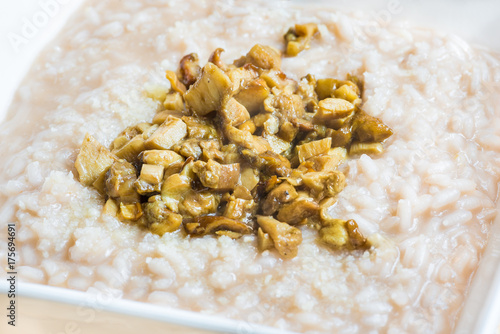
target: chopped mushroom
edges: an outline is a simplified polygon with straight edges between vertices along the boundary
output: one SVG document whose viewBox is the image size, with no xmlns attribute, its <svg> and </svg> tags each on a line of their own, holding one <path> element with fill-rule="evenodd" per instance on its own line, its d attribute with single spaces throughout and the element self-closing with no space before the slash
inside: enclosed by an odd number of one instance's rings
<svg viewBox="0 0 500 334">
<path fill-rule="evenodd" d="M 265 99 L 269 96 L 270 92 L 265 80 L 261 78 L 256 78 L 241 88 L 238 93 L 233 97 L 244 106 L 251 115 L 258 113 L 263 107 L 263 103 Z"/>
<path fill-rule="evenodd" d="M 208 191 L 190 191 L 183 196 L 183 200 L 179 204 L 179 212 L 185 217 L 196 217 L 216 213 L 216 211 L 220 201 L 220 197 L 218 194 L 214 194 Z"/>
<path fill-rule="evenodd" d="M 88 134 L 87 133 L 75 162 L 75 166 L 78 172 L 80 182 L 86 186 L 93 184 L 102 174 L 106 172 L 117 159 L 111 152 L 96 141 L 95 138 Z"/>
<path fill-rule="evenodd" d="M 190 108 L 194 111 L 196 115 L 203 116 L 211 112 L 220 108 L 223 98 L 231 89 L 232 83 L 226 74 L 217 66 L 211 63 L 207 63 L 203 68 L 201 74 L 195 82 L 184 95 L 184 99 Z"/>
<path fill-rule="evenodd" d="M 221 107 L 220 114 L 224 122 L 232 126 L 238 126 L 250 119 L 250 116 L 246 108 L 235 99 L 234 98 L 230 98 L 225 100 Z"/>
<path fill-rule="evenodd" d="M 166 233 L 171 232 L 178 230 L 182 222 L 182 216 L 171 211 L 167 207 L 164 202 L 161 201 L 161 197 L 157 196 L 153 196 L 144 206 L 144 215 L 147 221 L 148 227 L 152 232 L 161 236 Z"/>
<path fill-rule="evenodd" d="M 319 205 L 311 199 L 303 198 L 298 198 L 293 201 L 280 207 L 277 215 L 277 219 L 281 221 L 285 222 L 291 225 L 295 225 L 303 222 L 307 218 L 312 217 L 317 215 L 319 211 Z"/>
<path fill-rule="evenodd" d="M 128 203 L 128 204 L 121 202 L 119 207 L 119 211 L 118 216 L 121 219 L 125 221 L 132 220 L 130 221 L 135 221 L 142 217 L 143 213 L 142 209 L 141 204 L 137 202 L 133 203 Z"/>
<path fill-rule="evenodd" d="M 274 243 L 272 239 L 268 233 L 264 233 L 262 229 L 262 228 L 259 227 L 257 232 L 258 246 L 259 251 L 262 252 L 266 250 L 270 249 L 274 247 Z"/>
<path fill-rule="evenodd" d="M 319 230 L 320 240 L 335 249 L 339 248 L 358 249 L 365 249 L 369 247 L 366 239 L 359 230 L 357 223 L 353 220 L 331 219 L 323 222 L 323 227 Z"/>
<path fill-rule="evenodd" d="M 164 123 L 160 125 L 158 129 L 145 141 L 145 147 L 148 149 L 160 149 L 167 150 L 172 148 L 173 146 L 186 137 L 187 133 L 187 127 L 185 123 L 181 120 L 177 118 L 173 117 L 169 117 Z"/>
<path fill-rule="evenodd" d="M 331 147 L 332 140 L 328 137 L 320 140 L 314 141 L 297 146 L 297 153 L 299 161 L 302 162 L 312 157 L 328 153 Z"/>
<path fill-rule="evenodd" d="M 298 195 L 294 187 L 289 183 L 285 181 L 271 191 L 267 196 L 262 206 L 262 211 L 264 215 L 271 215 L 275 213 L 282 205 L 291 201 L 295 199 Z"/>
<path fill-rule="evenodd" d="M 364 112 L 365 111 L 360 110 L 356 116 L 353 125 L 355 129 L 355 135 L 357 139 L 361 142 L 382 142 L 393 134 L 392 130 L 379 119 L 369 115 Z"/>
<path fill-rule="evenodd" d="M 289 176 L 291 172 L 291 168 L 290 163 L 286 158 L 271 151 L 266 151 L 260 154 L 256 154 L 250 150 L 242 150 L 241 154 L 252 166 L 260 170 L 266 174 L 275 174 L 278 176 L 285 177 Z"/>
<path fill-rule="evenodd" d="M 233 189 L 236 185 L 238 181 L 240 173 L 240 169 L 239 164 L 220 164 L 210 158 L 208 162 L 198 161 L 193 165 L 193 170 L 205 187 L 221 190 L 226 190 Z"/>
<path fill-rule="evenodd" d="M 256 44 L 251 49 L 246 56 L 245 62 L 253 65 L 259 68 L 266 69 L 281 68 L 281 55 L 279 51 L 272 47 Z"/>
<path fill-rule="evenodd" d="M 139 134 L 134 137 L 124 145 L 120 148 L 112 152 L 118 157 L 122 159 L 126 159 L 128 161 L 132 161 L 137 160 L 140 153 L 145 150 L 145 141 L 143 135 Z"/>
<path fill-rule="evenodd" d="M 106 178 L 105 182 L 106 186 L 106 191 L 109 196 L 118 200 L 126 203 L 139 202 L 139 196 L 134 185 L 137 178 L 136 175 L 136 170 L 133 165 L 125 160 L 118 160 L 112 164 L 106 174 Z"/>
<path fill-rule="evenodd" d="M 167 94 L 163 103 L 164 108 L 168 110 L 178 111 L 182 111 L 184 108 L 184 102 L 183 98 L 182 93 L 176 92 L 172 92 L 174 93 Z M 161 122 L 158 123 L 161 124 Z"/>
<path fill-rule="evenodd" d="M 318 112 L 314 115 L 313 122 L 316 124 L 325 125 L 336 130 L 338 129 L 353 117 L 355 108 L 353 104 L 343 99 L 335 98 L 327 98 L 319 102 L 319 108 Z"/>
<path fill-rule="evenodd" d="M 372 154 L 379 154 L 383 152 L 383 148 L 382 144 L 378 142 L 372 143 L 364 143 L 358 142 L 352 144 L 349 149 L 349 154 L 351 155 Z"/>
<path fill-rule="evenodd" d="M 161 184 L 163 179 L 164 171 L 164 167 L 160 165 L 148 164 L 143 164 L 141 170 L 139 178 L 135 182 L 135 186 L 137 191 L 142 195 L 150 193 L 157 192 L 161 191 Z"/>
<path fill-rule="evenodd" d="M 196 217 L 190 220 L 186 220 L 184 223 L 184 226 L 187 233 L 194 236 L 200 236 L 215 233 L 222 230 L 235 232 L 241 234 L 246 234 L 251 232 L 250 227 L 245 224 L 238 221 L 239 220 L 231 219 L 226 217 L 218 216 L 204 216 L 200 217 Z"/>
<path fill-rule="evenodd" d="M 317 24 L 311 23 L 305 24 L 297 24 L 292 28 L 290 28 L 284 37 L 286 42 L 286 55 L 292 57 L 297 56 L 302 50 L 309 49 L 310 45 L 309 44 L 312 38 L 318 31 Z"/>
<path fill-rule="evenodd" d="M 189 88 L 197 79 L 201 71 L 201 67 L 198 64 L 199 59 L 197 53 L 192 53 L 183 57 L 180 62 L 180 66 L 179 70 L 180 74 L 180 80 L 185 86 Z"/>
<path fill-rule="evenodd" d="M 228 218 L 235 219 L 241 221 L 246 221 L 249 216 L 254 212 L 255 206 L 255 202 L 252 200 L 247 200 L 239 198 L 230 199 L 226 205 L 226 208 L 223 215 Z"/>
<path fill-rule="evenodd" d="M 145 164 L 157 165 L 162 166 L 165 168 L 168 168 L 174 165 L 184 164 L 184 158 L 180 155 L 173 151 L 169 150 L 147 150 L 142 152 L 142 162 Z"/>
<path fill-rule="evenodd" d="M 281 256 L 288 259 L 294 258 L 298 252 L 298 246 L 302 241 L 302 233 L 299 229 L 289 225 L 289 224 L 281 222 L 269 216 L 257 216 L 257 222 L 264 232 L 268 234 L 273 242 L 274 246 Z"/>
<path fill-rule="evenodd" d="M 246 55 L 229 65 L 221 60 L 222 49 L 217 49 L 210 55 L 209 62 L 201 69 L 197 54 L 188 54 L 180 60 L 178 72 L 166 71 L 170 89 L 159 86 L 146 89 L 146 95 L 163 105 L 150 122 L 143 122 L 128 127 L 113 140 L 109 150 L 103 147 L 90 135 L 86 135 L 75 163 L 80 183 L 96 188 L 106 199 L 102 212 L 128 224 L 132 224 L 159 235 L 181 230 L 192 236 L 211 234 L 236 239 L 247 233 L 255 233 L 259 251 L 275 248 L 282 258 L 295 257 L 302 239 L 301 230 L 291 225 L 305 225 L 319 229 L 320 240 L 330 248 L 367 249 L 369 244 L 353 220 L 337 220 L 330 216 L 330 208 L 336 203 L 338 194 L 345 186 L 345 176 L 339 169 L 342 163 L 357 154 L 382 152 L 384 142 L 393 131 L 379 119 L 371 116 L 362 110 L 363 81 L 349 74 L 345 81 L 329 78 L 316 79 L 311 73 L 304 76 L 297 82 L 281 70 L 281 53 L 273 47 L 257 44 Z M 307 48 L 318 28 L 315 24 L 296 25 L 286 35 L 287 55 L 292 56 Z"/>
<path fill-rule="evenodd" d="M 227 68 L 226 64 L 223 63 L 220 56 L 223 51 L 224 53 L 224 49 L 221 48 L 217 48 L 210 56 L 208 60 L 210 62 L 214 64 L 220 68 L 221 69 L 225 71 Z"/>
</svg>

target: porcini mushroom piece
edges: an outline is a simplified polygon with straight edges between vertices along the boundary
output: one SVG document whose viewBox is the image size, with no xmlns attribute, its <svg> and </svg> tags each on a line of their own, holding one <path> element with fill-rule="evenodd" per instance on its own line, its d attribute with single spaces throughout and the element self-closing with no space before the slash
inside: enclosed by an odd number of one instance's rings
<svg viewBox="0 0 500 334">
<path fill-rule="evenodd" d="M 158 128 L 145 142 L 146 149 L 160 149 L 167 150 L 172 148 L 173 146 L 186 137 L 187 133 L 187 126 L 181 119 L 170 116 L 163 124 L 161 124 Z"/>
<path fill-rule="evenodd" d="M 311 199 L 299 197 L 293 201 L 281 206 L 276 217 L 279 220 L 287 223 L 291 225 L 295 225 L 301 223 L 304 219 L 315 216 L 319 213 L 319 205 Z"/>
<path fill-rule="evenodd" d="M 118 160 L 118 158 L 98 142 L 94 137 L 89 134 L 86 134 L 80 150 L 75 162 L 75 167 L 78 173 L 79 181 L 86 186 L 92 185 L 101 175 L 107 171 L 114 162 Z"/>
<path fill-rule="evenodd" d="M 264 215 L 271 215 L 275 213 L 282 205 L 291 201 L 295 199 L 298 195 L 294 187 L 289 183 L 285 181 L 275 188 L 270 192 L 269 192 L 262 205 L 262 211 Z"/>
<path fill-rule="evenodd" d="M 194 111 L 197 115 L 202 116 L 220 108 L 224 96 L 230 92 L 232 85 L 232 83 L 228 76 L 218 67 L 212 63 L 209 62 L 203 67 L 202 72 L 195 83 L 194 83 L 184 95 L 184 99 L 190 109 Z"/>
<path fill-rule="evenodd" d="M 196 81 L 201 71 L 201 68 L 198 63 L 199 59 L 197 53 L 191 53 L 184 56 L 181 60 L 179 65 L 180 81 L 188 88 Z"/>
<path fill-rule="evenodd" d="M 118 201 L 128 203 L 139 202 L 139 196 L 134 185 L 137 178 L 136 175 L 136 170 L 133 165 L 125 160 L 118 160 L 112 164 L 106 174 L 105 185 L 106 193 L 111 197 L 118 200 Z"/>
<path fill-rule="evenodd" d="M 309 23 L 305 24 L 297 24 L 292 28 L 290 28 L 284 37 L 286 44 L 286 56 L 293 57 L 297 55 L 302 51 L 306 49 L 309 49 L 310 45 L 309 45 L 312 38 L 318 31 L 317 24 L 313 23 Z"/>
<path fill-rule="evenodd" d="M 312 157 L 328 153 L 331 147 L 331 143 L 332 141 L 330 137 L 319 140 L 313 141 L 300 145 L 296 146 L 298 158 L 301 163 Z"/>
<path fill-rule="evenodd" d="M 220 112 L 222 119 L 225 123 L 236 127 L 240 125 L 250 119 L 250 116 L 246 108 L 234 98 L 226 98 L 222 104 Z"/>
<path fill-rule="evenodd" d="M 257 216 L 257 222 L 264 232 L 270 236 L 278 253 L 284 258 L 289 259 L 294 258 L 298 252 L 298 247 L 302 241 L 302 234 L 300 230 L 286 223 L 281 222 L 269 216 Z"/>
<path fill-rule="evenodd" d="M 163 201 L 157 196 L 153 196 L 151 200 L 144 204 L 144 215 L 146 219 L 147 225 L 151 232 L 157 234 L 161 236 L 166 233 L 174 232 L 174 231 L 178 230 L 182 222 L 182 216 L 171 211 L 167 207 Z"/>
<path fill-rule="evenodd" d="M 194 236 L 201 236 L 214 233 L 221 230 L 230 231 L 242 234 L 246 234 L 251 232 L 250 227 L 240 221 L 221 216 L 204 216 L 200 217 L 196 217 L 192 219 L 189 219 L 184 222 L 184 226 L 187 233 Z"/>
<path fill-rule="evenodd" d="M 269 46 L 265 46 L 260 44 L 255 44 L 246 55 L 246 62 L 254 65 L 257 67 L 264 69 L 272 69 L 274 68 L 279 69 L 281 66 L 281 53 L 273 47 Z"/>
</svg>

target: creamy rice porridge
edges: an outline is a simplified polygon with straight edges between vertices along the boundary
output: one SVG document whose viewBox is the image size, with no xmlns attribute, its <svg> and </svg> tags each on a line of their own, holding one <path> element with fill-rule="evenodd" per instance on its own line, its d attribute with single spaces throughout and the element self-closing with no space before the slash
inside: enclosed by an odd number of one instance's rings
<svg viewBox="0 0 500 334">
<path fill-rule="evenodd" d="M 120 297 L 259 323 L 299 332 L 316 333 L 447 333 L 453 328 L 487 239 L 498 201 L 498 184 L 500 177 L 500 112 L 498 105 L 500 70 L 498 55 L 472 47 L 457 38 L 395 22 L 377 30 L 367 16 L 286 4 L 236 1 L 224 3 L 177 1 L 88 1 L 55 42 L 44 51 L 21 86 L 6 121 L 1 126 L 0 202 L 2 225 L 17 223 L 20 280 L 80 290 L 102 290 Z M 249 235 L 236 240 L 226 237 L 184 238 L 178 233 L 155 235 L 101 214 L 104 199 L 96 190 L 78 183 L 74 163 L 85 134 L 90 133 L 106 147 L 127 126 L 152 119 L 160 105 L 143 93 L 151 86 L 169 87 L 164 70 L 175 70 L 181 56 L 196 51 L 202 65 L 217 46 L 226 49 L 222 57 L 229 62 L 246 53 L 256 42 L 283 50 L 283 35 L 293 23 L 317 22 L 321 36 L 311 41 L 311 49 L 282 60 L 282 69 L 297 79 L 309 73 L 322 77 L 344 78 L 349 72 L 364 79 L 363 108 L 370 114 L 380 118 L 394 130 L 381 156 L 361 156 L 344 163 L 347 183 L 331 213 L 342 219 L 355 219 L 364 235 L 380 234 L 379 242 L 369 251 L 332 251 L 316 243 L 317 231 L 301 226 L 303 241 L 294 260 L 282 260 L 275 251 L 257 252 L 256 237 Z M 6 238 L 0 238 L 1 270 L 6 270 Z"/>
</svg>

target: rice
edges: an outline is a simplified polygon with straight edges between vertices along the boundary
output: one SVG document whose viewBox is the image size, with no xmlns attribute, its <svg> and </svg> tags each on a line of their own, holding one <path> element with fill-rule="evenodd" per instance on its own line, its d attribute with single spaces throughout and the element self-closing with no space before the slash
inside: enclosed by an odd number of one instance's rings
<svg viewBox="0 0 500 334">
<path fill-rule="evenodd" d="M 499 94 L 500 70 L 498 55 L 475 49 L 457 37 L 393 21 L 382 27 L 362 13 L 350 14 L 323 8 L 319 11 L 305 6 L 279 2 L 255 2 L 133 1 L 88 1 L 53 44 L 46 48 L 22 84 L 5 123 L 1 127 L 0 199 L 1 225 L 16 222 L 19 252 L 18 269 L 21 280 L 85 291 L 111 291 L 114 296 L 242 320 L 306 333 L 446 333 L 452 330 L 484 248 L 498 202 L 498 184 L 500 180 L 500 111 L 495 96 Z M 302 226 L 304 240 L 295 259 L 283 260 L 273 251 L 258 253 L 254 235 L 235 240 L 224 238 L 185 239 L 176 232 L 159 237 L 101 214 L 103 199 L 95 190 L 82 186 L 75 178 L 74 162 L 85 133 L 90 133 L 107 146 L 124 127 L 153 118 L 159 104 L 143 94 L 145 87 L 169 87 L 163 70 L 174 70 L 183 54 L 196 51 L 203 60 L 217 47 L 225 48 L 223 59 L 229 61 L 245 53 L 255 42 L 283 48 L 282 36 L 293 23 L 317 22 L 322 36 L 312 42 L 311 49 L 294 58 L 283 58 L 283 70 L 299 77 L 311 73 L 319 77 L 345 77 L 349 72 L 365 79 L 364 109 L 391 126 L 395 134 L 386 142 L 384 154 L 349 160 L 344 167 L 348 184 L 331 211 L 338 218 L 355 219 L 364 235 L 373 235 L 374 249 L 364 252 L 331 251 L 316 242 L 317 232 Z M 6 267 L 6 236 L 0 239 L 1 271 Z"/>
</svg>

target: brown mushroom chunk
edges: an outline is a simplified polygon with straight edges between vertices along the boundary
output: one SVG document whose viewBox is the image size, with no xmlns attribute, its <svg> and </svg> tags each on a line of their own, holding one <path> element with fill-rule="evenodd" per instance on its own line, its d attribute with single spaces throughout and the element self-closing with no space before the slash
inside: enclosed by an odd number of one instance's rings
<svg viewBox="0 0 500 334">
<path fill-rule="evenodd" d="M 199 161 L 195 162 L 193 166 L 193 170 L 197 175 L 201 182 L 205 187 L 212 188 L 217 188 L 220 180 L 222 169 L 221 164 L 211 159 L 207 162 Z"/>
<path fill-rule="evenodd" d="M 106 178 L 105 182 L 106 186 L 106 193 L 111 197 L 126 203 L 139 202 L 139 196 L 134 185 L 137 178 L 136 174 L 136 170 L 133 165 L 125 160 L 118 160 L 112 164 L 106 174 Z"/>
<path fill-rule="evenodd" d="M 347 156 L 347 152 L 345 148 L 336 147 L 329 150 L 327 154 L 320 155 L 309 158 L 305 163 L 312 163 L 313 170 L 320 172 L 322 171 L 327 172 L 332 172 L 336 170 L 338 166 L 346 160 Z"/>
<path fill-rule="evenodd" d="M 251 132 L 240 130 L 237 128 L 230 125 L 226 125 L 223 129 L 225 134 L 229 141 L 233 143 L 248 149 L 259 154 L 271 150 L 271 147 L 267 141 L 263 138 L 259 136 L 255 136 L 250 133 Z"/>
<path fill-rule="evenodd" d="M 251 118 L 246 108 L 241 104 L 234 98 L 229 98 L 224 101 L 221 107 L 220 114 L 224 122 L 232 126 L 238 126 Z"/>
<path fill-rule="evenodd" d="M 355 109 L 354 105 L 346 100 L 335 98 L 328 98 L 319 102 L 319 107 L 318 112 L 314 115 L 313 122 L 314 124 L 325 125 L 330 128 L 337 130 L 350 121 L 354 115 Z"/>
<path fill-rule="evenodd" d="M 271 69 L 275 68 L 279 69 L 281 66 L 281 56 L 280 52 L 271 46 L 267 46 L 256 44 L 250 50 L 247 54 L 245 61 L 257 67 L 264 69 Z"/>
<path fill-rule="evenodd" d="M 168 94 L 167 94 L 165 99 L 163 103 L 164 108 L 169 111 L 175 111 L 179 112 L 183 110 L 184 109 L 184 105 L 183 94 L 178 92 L 173 92 Z M 153 122 L 157 124 L 161 124 L 160 119 L 159 117 L 154 117 Z"/>
<path fill-rule="evenodd" d="M 335 91 L 343 85 L 349 85 L 357 95 L 360 96 L 360 90 L 357 84 L 349 80 L 339 80 L 331 78 L 325 78 L 323 79 L 318 79 L 316 82 L 316 88 L 315 90 L 318 96 L 318 99 L 321 100 L 335 96 Z"/>
<path fill-rule="evenodd" d="M 308 159 L 312 157 L 328 153 L 331 147 L 331 143 L 332 141 L 330 137 L 319 140 L 313 141 L 300 145 L 296 146 L 298 158 L 301 163 Z"/>
<path fill-rule="evenodd" d="M 132 203 L 128 203 L 120 202 L 118 216 L 119 219 L 123 221 L 129 221 L 133 222 L 139 220 L 143 215 L 143 211 L 140 203 L 136 202 Z"/>
<path fill-rule="evenodd" d="M 164 173 L 164 167 L 160 165 L 147 164 L 143 164 L 141 168 L 140 176 L 135 182 L 135 186 L 137 191 L 142 195 L 154 192 L 160 192 Z"/>
<path fill-rule="evenodd" d="M 166 71 L 166 77 L 169 81 L 171 85 L 171 91 L 176 93 L 183 94 L 186 92 L 186 88 L 184 84 L 181 82 L 179 80 L 176 74 L 172 71 Z"/>
<path fill-rule="evenodd" d="M 253 65 L 247 64 L 242 67 L 232 67 L 227 69 L 225 73 L 230 79 L 232 83 L 232 87 L 231 91 L 233 94 L 237 94 L 248 84 L 259 76 L 259 69 Z"/>
<path fill-rule="evenodd" d="M 201 74 L 195 82 L 184 95 L 184 99 L 191 110 L 195 112 L 198 116 L 203 116 L 211 112 L 220 108 L 223 98 L 231 89 L 232 85 L 231 81 L 225 73 L 218 67 L 212 63 L 207 63 L 203 68 Z"/>
<path fill-rule="evenodd" d="M 227 203 L 223 215 L 229 218 L 241 221 L 248 221 L 248 219 L 255 210 L 256 203 L 251 199 L 247 200 L 240 198 L 231 198 Z"/>
<path fill-rule="evenodd" d="M 204 140 L 199 142 L 199 145 L 202 150 L 202 155 L 201 159 L 207 162 L 210 158 L 211 159 L 222 162 L 224 159 L 224 155 L 221 150 L 221 146 L 219 141 L 214 139 L 215 140 Z"/>
<path fill-rule="evenodd" d="M 312 194 L 318 197 L 332 197 L 336 195 L 344 189 L 345 185 L 345 176 L 342 172 L 338 171 L 333 171 L 329 172 L 310 172 L 306 173 L 302 176 L 302 180 L 305 186 L 309 188 Z"/>
<path fill-rule="evenodd" d="M 246 108 L 251 115 L 253 115 L 259 112 L 263 106 L 264 100 L 269 96 L 270 92 L 265 80 L 261 78 L 258 78 L 251 81 L 243 87 L 242 86 L 241 90 L 233 97 Z"/>
<path fill-rule="evenodd" d="M 299 197 L 293 201 L 282 206 L 279 210 L 277 215 L 277 219 L 281 221 L 285 222 L 291 225 L 295 225 L 303 222 L 304 219 L 315 216 L 319 213 L 320 208 L 318 204 L 310 199 L 304 198 Z"/>
<path fill-rule="evenodd" d="M 169 117 L 164 123 L 160 125 L 156 131 L 145 141 L 145 147 L 148 149 L 160 149 L 167 150 L 172 148 L 173 146 L 186 137 L 187 133 L 187 127 L 185 123 L 181 120 L 177 118 L 173 117 Z"/>
<path fill-rule="evenodd" d="M 243 223 L 237 220 L 221 216 L 204 216 L 200 217 L 196 217 L 192 219 L 185 220 L 184 225 L 185 229 L 187 233 L 193 236 L 201 236 L 209 234 L 213 234 L 221 230 L 230 231 L 242 234 L 246 234 L 251 232 L 250 227 Z"/>
<path fill-rule="evenodd" d="M 194 217 L 217 213 L 216 211 L 220 201 L 220 195 L 212 193 L 208 191 L 190 191 L 183 196 L 183 200 L 179 204 L 179 213 L 184 217 Z"/>
<path fill-rule="evenodd" d="M 319 236 L 321 241 L 330 246 L 336 249 L 339 249 L 347 246 L 349 241 L 349 235 L 345 226 L 345 221 L 338 219 L 334 219 L 327 225 L 322 227 L 319 231 Z"/>
<path fill-rule="evenodd" d="M 313 23 L 309 23 L 305 24 L 297 24 L 293 27 L 288 30 L 284 37 L 286 44 L 286 56 L 293 57 L 297 55 L 302 51 L 306 49 L 309 49 L 310 45 L 309 45 L 312 38 L 318 31 L 317 24 Z"/>
<path fill-rule="evenodd" d="M 179 203 L 184 197 L 187 192 L 191 190 L 191 183 L 193 179 L 186 175 L 176 174 L 172 174 L 164 180 L 161 191 L 161 198 L 166 204 L 169 209 L 177 213 L 179 212 Z"/>
<path fill-rule="evenodd" d="M 225 71 L 227 67 L 226 64 L 223 63 L 221 59 L 221 53 L 224 52 L 224 49 L 220 48 L 215 49 L 209 57 L 208 61 L 214 64 L 220 68 L 221 69 Z"/>
<path fill-rule="evenodd" d="M 271 151 L 266 151 L 260 154 L 256 154 L 250 150 L 242 150 L 241 153 L 244 158 L 254 167 L 260 170 L 264 173 L 270 175 L 275 174 L 281 177 L 285 177 L 289 176 L 291 172 L 291 168 L 290 161 L 284 157 L 275 153 Z"/>
<path fill-rule="evenodd" d="M 366 249 L 368 245 L 366 238 L 360 233 L 357 223 L 353 220 L 330 219 L 327 221 L 323 221 L 323 225 L 319 232 L 320 240 L 331 247 L 335 249 L 347 248 L 348 249 Z"/>
<path fill-rule="evenodd" d="M 193 53 L 186 55 L 181 59 L 180 64 L 179 70 L 180 76 L 180 80 L 188 89 L 196 81 L 201 71 L 201 68 L 198 63 L 199 59 L 197 53 Z"/>
<path fill-rule="evenodd" d="M 139 160 L 139 154 L 146 149 L 145 142 L 144 138 L 142 134 L 138 134 L 129 141 L 119 149 L 113 150 L 113 153 L 119 158 L 124 159 L 130 162 L 134 162 Z"/>
<path fill-rule="evenodd" d="M 369 115 L 364 112 L 365 111 L 360 110 L 357 114 L 355 118 L 353 123 L 354 131 L 356 138 L 361 142 L 382 142 L 393 134 L 393 131 L 379 119 Z"/>
<path fill-rule="evenodd" d="M 206 187 L 221 190 L 229 190 L 234 188 L 238 182 L 240 171 L 240 166 L 238 163 L 234 164 L 220 164 L 210 158 L 208 162 L 198 161 L 194 163 L 193 170 L 198 176 L 202 184 Z"/>
<path fill-rule="evenodd" d="M 234 188 L 238 182 L 240 174 L 240 163 L 234 163 L 232 164 L 225 164 L 221 165 L 222 169 L 221 170 L 221 176 L 219 179 L 219 183 L 217 186 L 217 190 L 230 190 Z"/>
<path fill-rule="evenodd" d="M 107 171 L 114 162 L 118 160 L 116 156 L 98 142 L 95 138 L 88 134 L 86 134 L 79 153 L 75 162 L 75 167 L 78 173 L 79 181 L 86 186 L 92 185 L 99 177 Z"/>
<path fill-rule="evenodd" d="M 361 248 L 365 246 L 366 246 L 367 241 L 360 231 L 357 224 L 354 220 L 348 220 L 346 223 L 346 229 L 349 236 L 350 244 L 351 242 L 352 247 L 357 248 Z"/>
<path fill-rule="evenodd" d="M 259 226 L 257 234 L 258 250 L 261 252 L 265 251 L 274 247 L 274 243 L 272 239 L 268 233 L 264 233 L 262 229 Z"/>
<path fill-rule="evenodd" d="M 218 136 L 217 130 L 214 125 L 212 121 L 209 119 L 198 117 L 184 116 L 180 119 L 187 125 L 187 134 L 188 138 L 205 139 L 210 139 L 217 138 Z"/>
<path fill-rule="evenodd" d="M 278 136 L 284 140 L 288 142 L 292 142 L 295 138 L 299 132 L 299 128 L 295 125 L 288 121 L 287 121 L 282 124 L 278 133 Z"/>
<path fill-rule="evenodd" d="M 144 215 L 146 219 L 148 227 L 152 232 L 161 236 L 166 233 L 174 232 L 174 231 L 178 230 L 182 222 L 182 216 L 171 211 L 167 207 L 163 201 L 161 201 L 161 198 L 153 198 L 153 200 L 147 202 L 144 206 Z"/>
<path fill-rule="evenodd" d="M 200 146 L 200 141 L 202 140 L 195 138 L 191 138 L 183 141 L 173 146 L 172 149 L 177 153 L 186 158 L 187 158 L 191 157 L 195 159 L 199 159 L 202 154 L 202 149 Z"/>
<path fill-rule="evenodd" d="M 275 213 L 282 205 L 291 201 L 295 199 L 298 195 L 294 187 L 289 183 L 285 181 L 271 191 L 267 196 L 265 200 L 262 205 L 262 211 L 264 215 L 271 215 Z"/>
<path fill-rule="evenodd" d="M 278 253 L 284 258 L 289 259 L 296 257 L 298 253 L 298 247 L 302 241 L 302 234 L 301 230 L 290 225 L 279 221 L 269 216 L 257 216 L 257 222 L 264 232 L 270 236 Z"/>
<path fill-rule="evenodd" d="M 147 150 L 142 152 L 142 161 L 144 164 L 159 165 L 165 167 L 163 168 L 168 168 L 174 165 L 182 165 L 185 159 L 180 155 L 173 151 L 169 150 Z"/>
<path fill-rule="evenodd" d="M 381 143 L 377 142 L 373 143 L 368 143 L 356 142 L 351 144 L 349 148 L 349 155 L 373 154 L 379 154 L 383 152 L 383 147 Z"/>
</svg>

